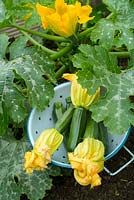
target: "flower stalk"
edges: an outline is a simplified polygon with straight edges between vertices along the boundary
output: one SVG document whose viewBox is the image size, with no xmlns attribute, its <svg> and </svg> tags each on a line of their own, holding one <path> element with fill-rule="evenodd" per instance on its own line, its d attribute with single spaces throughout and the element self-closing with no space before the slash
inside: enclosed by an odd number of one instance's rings
<svg viewBox="0 0 134 200">
<path fill-rule="evenodd" d="M 61 42 L 69 42 L 69 40 L 63 37 L 59 36 L 52 35 L 39 32 L 33 30 L 20 26 L 16 24 L 11 24 L 11 26 L 16 28 L 20 31 L 24 31 L 31 34 L 44 38 L 52 41 Z"/>
<path fill-rule="evenodd" d="M 46 47 L 42 45 L 35 40 L 29 35 L 24 31 L 21 30 L 21 33 L 27 37 L 31 43 L 41 49 L 45 52 L 49 54 L 55 54 L 56 52 L 50 49 L 49 49 Z"/>
<path fill-rule="evenodd" d="M 111 55 L 115 55 L 119 57 L 126 58 L 128 58 L 130 55 L 130 53 L 126 51 L 122 51 L 118 52 L 117 51 L 115 52 L 111 52 L 110 50 L 109 54 Z"/>
<path fill-rule="evenodd" d="M 55 60 L 63 56 L 72 50 L 73 46 L 73 45 L 71 42 L 70 44 L 62 49 L 58 52 L 57 52 L 49 57 L 52 58 L 50 59 Z"/>
<path fill-rule="evenodd" d="M 77 37 L 80 39 L 82 39 L 86 36 L 90 34 L 89 33 L 95 28 L 93 27 L 89 27 L 91 28 L 88 28 L 80 33 L 79 33 Z"/>
</svg>

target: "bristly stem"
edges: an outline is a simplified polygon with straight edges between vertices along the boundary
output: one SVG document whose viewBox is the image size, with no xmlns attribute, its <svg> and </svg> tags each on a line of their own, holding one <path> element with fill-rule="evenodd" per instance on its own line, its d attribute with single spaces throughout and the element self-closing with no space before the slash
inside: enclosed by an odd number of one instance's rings
<svg viewBox="0 0 134 200">
<path fill-rule="evenodd" d="M 91 32 L 94 28 L 95 27 L 92 27 L 88 28 L 80 33 L 78 34 L 78 38 L 81 39 L 83 38 Z"/>
<path fill-rule="evenodd" d="M 50 57 L 52 60 L 56 60 L 56 59 L 61 57 L 67 53 L 72 50 L 73 46 L 73 45 L 71 42 L 70 44 L 59 51 L 52 55 L 50 55 Z"/>
<path fill-rule="evenodd" d="M 62 67 L 57 70 L 55 74 L 55 78 L 58 79 L 61 77 L 62 77 L 63 73 L 65 73 L 67 71 L 68 67 L 67 65 L 63 65 Z"/>
<path fill-rule="evenodd" d="M 57 36 L 52 35 L 39 32 L 29 29 L 26 28 L 18 25 L 16 24 L 11 24 L 11 26 L 16 28 L 21 31 L 24 31 L 37 36 L 50 40 L 60 42 L 69 42 L 69 40 L 63 37 Z"/>
<path fill-rule="evenodd" d="M 130 55 L 130 53 L 126 51 L 122 52 L 109 52 L 109 54 L 114 55 L 118 55 L 116 56 L 121 57 L 128 58 Z"/>
<path fill-rule="evenodd" d="M 41 49 L 45 52 L 49 54 L 56 54 L 56 51 L 54 51 L 50 49 L 47 48 L 39 43 L 35 40 L 29 35 L 24 31 L 21 30 L 22 34 L 26 36 L 30 42 Z"/>
</svg>

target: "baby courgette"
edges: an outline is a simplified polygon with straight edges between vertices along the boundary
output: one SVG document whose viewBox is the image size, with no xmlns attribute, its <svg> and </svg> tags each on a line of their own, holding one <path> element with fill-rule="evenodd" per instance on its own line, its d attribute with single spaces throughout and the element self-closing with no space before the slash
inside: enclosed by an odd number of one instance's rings
<svg viewBox="0 0 134 200">
<path fill-rule="evenodd" d="M 55 129 L 59 131 L 61 133 L 67 128 L 72 118 L 72 117 L 74 110 L 74 106 L 71 105 L 63 114 L 61 118 L 58 119 L 55 125 Z"/>
<path fill-rule="evenodd" d="M 84 108 L 78 107 L 79 108 L 75 108 L 72 118 L 70 127 L 70 131 L 68 140 L 67 145 L 67 149 L 69 152 L 73 151 L 76 146 L 78 142 L 79 135 L 82 133 L 80 133 L 81 131 L 81 123 L 83 123 L 83 116 Z"/>
<path fill-rule="evenodd" d="M 56 120 L 56 121 L 61 118 L 63 114 L 65 111 L 65 109 L 62 103 L 63 102 L 55 102 L 54 105 L 54 112 L 53 110 L 54 117 Z"/>
</svg>

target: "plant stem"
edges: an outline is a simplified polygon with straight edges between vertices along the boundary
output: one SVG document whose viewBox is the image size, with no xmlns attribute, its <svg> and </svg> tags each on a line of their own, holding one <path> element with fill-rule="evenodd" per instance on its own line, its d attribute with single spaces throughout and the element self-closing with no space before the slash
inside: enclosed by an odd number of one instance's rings
<svg viewBox="0 0 134 200">
<path fill-rule="evenodd" d="M 41 49 L 45 52 L 51 54 L 56 54 L 56 51 L 54 51 L 45 47 L 46 46 L 43 46 L 35 40 L 29 35 L 24 31 L 21 30 L 22 34 L 26 36 L 28 38 L 30 42 Z"/>
<path fill-rule="evenodd" d="M 68 66 L 66 65 L 64 65 L 60 68 L 59 68 L 55 74 L 55 78 L 58 79 L 61 77 L 62 77 L 63 73 L 66 72 L 67 68 L 68 70 Z"/>
<path fill-rule="evenodd" d="M 107 19 L 111 19 L 114 15 L 115 14 L 111 13 L 105 18 Z"/>
<path fill-rule="evenodd" d="M 91 0 L 87 0 L 86 3 L 86 5 L 90 5 L 91 4 Z"/>
<path fill-rule="evenodd" d="M 50 55 L 50 57 L 53 61 L 54 60 L 61 57 L 67 53 L 72 50 L 73 45 L 71 42 L 70 44 L 62 49 L 58 52 L 52 55 Z"/>
<path fill-rule="evenodd" d="M 91 32 L 94 28 L 95 27 L 91 27 L 89 28 L 88 28 L 82 32 L 78 34 L 78 38 L 81 39 Z"/>
<path fill-rule="evenodd" d="M 12 26 L 20 30 L 20 31 L 24 31 L 30 33 L 34 35 L 36 35 L 43 38 L 54 41 L 61 42 L 69 42 L 69 40 L 63 37 L 57 36 L 46 34 L 39 32 L 29 29 L 22 27 L 16 24 L 11 24 L 11 26 Z"/>
<path fill-rule="evenodd" d="M 126 51 L 122 52 L 109 52 L 109 54 L 114 55 L 118 55 L 116 56 L 121 57 L 128 58 L 130 55 L 130 53 Z"/>
</svg>

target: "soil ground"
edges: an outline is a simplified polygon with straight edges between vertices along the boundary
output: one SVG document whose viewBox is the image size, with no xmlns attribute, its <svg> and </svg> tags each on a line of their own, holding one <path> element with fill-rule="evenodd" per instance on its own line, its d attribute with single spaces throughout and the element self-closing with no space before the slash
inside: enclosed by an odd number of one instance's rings
<svg viewBox="0 0 134 200">
<path fill-rule="evenodd" d="M 115 176 L 111 176 L 104 171 L 100 174 L 102 178 L 102 185 L 94 188 L 95 189 L 90 189 L 89 185 L 85 187 L 79 185 L 74 179 L 73 176 L 67 176 L 55 177 L 53 180 L 53 185 L 52 189 L 48 192 L 46 196 L 43 200 L 70 200 L 74 199 L 79 200 L 133 200 L 134 198 L 134 162 L 133 162 L 126 168 L 116 175 Z M 131 158 L 131 156 L 122 148 L 119 153 L 110 160 L 105 163 L 105 167 L 107 165 L 111 171 L 116 169 L 120 166 L 121 166 Z M 125 145 L 126 146 L 134 153 L 134 130 L 133 130 L 130 135 Z"/>
</svg>

